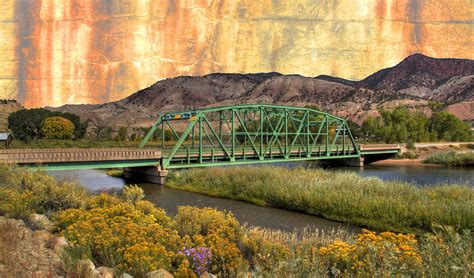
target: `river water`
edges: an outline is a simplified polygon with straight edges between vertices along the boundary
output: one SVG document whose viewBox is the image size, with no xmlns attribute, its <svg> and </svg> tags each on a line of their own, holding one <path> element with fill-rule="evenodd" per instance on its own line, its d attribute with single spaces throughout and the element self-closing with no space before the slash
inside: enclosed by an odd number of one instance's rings
<svg viewBox="0 0 474 278">
<path fill-rule="evenodd" d="M 261 207 L 243 202 L 218 198 L 169 188 L 153 184 L 140 183 L 146 194 L 146 199 L 152 202 L 157 206 L 162 208 L 172 215 L 176 214 L 177 206 L 189 205 L 199 207 L 210 207 L 232 212 L 240 223 L 245 223 L 249 225 L 288 231 L 299 230 L 305 228 L 325 230 L 338 229 L 343 229 L 356 232 L 360 229 L 337 222 L 330 221 L 314 216 L 273 208 Z M 331 171 L 354 171 L 363 176 L 375 176 L 385 180 L 399 180 L 411 182 L 421 186 L 444 183 L 462 183 L 474 186 L 473 169 L 404 166 L 400 167 L 387 167 L 367 166 L 363 168 L 331 169 Z M 127 182 L 120 178 L 107 176 L 103 170 L 75 170 L 73 171 L 51 171 L 50 174 L 62 180 L 76 181 L 93 192 L 119 192 Z M 297 166 L 314 167 L 310 164 L 284 164 L 283 167 L 293 167 Z"/>
</svg>

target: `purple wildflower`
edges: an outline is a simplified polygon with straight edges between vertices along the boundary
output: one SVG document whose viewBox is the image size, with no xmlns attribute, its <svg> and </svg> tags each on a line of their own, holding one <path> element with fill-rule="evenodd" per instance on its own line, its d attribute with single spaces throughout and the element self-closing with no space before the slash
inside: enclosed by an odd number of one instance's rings
<svg viewBox="0 0 474 278">
<path fill-rule="evenodd" d="M 194 248 L 186 248 L 183 252 L 179 252 L 179 254 L 182 254 L 186 256 L 189 260 L 195 272 L 199 275 L 201 275 L 206 272 L 209 271 L 209 266 L 211 261 L 212 255 L 210 248 L 206 247 L 198 247 Z"/>
</svg>

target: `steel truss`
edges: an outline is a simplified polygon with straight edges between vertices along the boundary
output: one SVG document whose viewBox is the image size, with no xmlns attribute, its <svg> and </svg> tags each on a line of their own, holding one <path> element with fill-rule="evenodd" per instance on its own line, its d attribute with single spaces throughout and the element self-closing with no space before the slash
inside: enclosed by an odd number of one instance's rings
<svg viewBox="0 0 474 278">
<path fill-rule="evenodd" d="M 270 105 L 236 105 L 195 110 L 186 112 L 166 113 L 159 118 L 149 131 L 141 143 L 140 148 L 144 148 L 150 140 L 157 140 L 161 142 L 163 158 L 161 166 L 165 169 L 214 166 L 238 164 L 295 161 L 340 158 L 355 158 L 360 157 L 360 151 L 348 127 L 347 122 L 343 119 L 324 112 L 308 108 Z"/>
</svg>

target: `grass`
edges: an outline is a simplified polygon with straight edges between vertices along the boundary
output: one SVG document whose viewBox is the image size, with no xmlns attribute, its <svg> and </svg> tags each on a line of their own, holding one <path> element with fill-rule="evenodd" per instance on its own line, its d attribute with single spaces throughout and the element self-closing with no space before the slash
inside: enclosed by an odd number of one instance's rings
<svg viewBox="0 0 474 278">
<path fill-rule="evenodd" d="M 433 224 L 452 226 L 457 230 L 474 228 L 474 188 L 467 185 L 445 185 L 422 187 L 403 182 L 385 182 L 377 178 L 364 178 L 355 173 L 343 172 L 330 172 L 319 169 L 290 169 L 282 167 L 263 167 L 246 167 L 194 169 L 172 173 L 167 180 L 167 186 L 220 197 L 244 201 L 263 206 L 268 206 L 301 212 L 351 224 L 366 227 L 380 231 L 392 231 L 420 233 L 431 230 Z"/>
<path fill-rule="evenodd" d="M 451 151 L 452 152 L 440 153 L 434 153 L 427 157 L 423 162 L 433 164 L 441 164 L 446 166 L 473 167 L 474 165 L 474 151 L 463 152 L 459 152 Z"/>
</svg>

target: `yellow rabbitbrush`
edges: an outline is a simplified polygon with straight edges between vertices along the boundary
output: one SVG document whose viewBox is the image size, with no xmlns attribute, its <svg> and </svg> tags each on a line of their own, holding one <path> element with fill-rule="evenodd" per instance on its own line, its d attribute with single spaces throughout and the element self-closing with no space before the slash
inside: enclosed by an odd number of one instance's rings
<svg viewBox="0 0 474 278">
<path fill-rule="evenodd" d="M 344 241 L 336 240 L 332 243 L 326 246 L 320 248 L 319 252 L 329 263 L 336 271 L 343 273 L 369 273 L 376 275 L 387 276 L 394 273 L 399 273 L 414 274 L 422 269 L 422 258 L 418 249 L 417 241 L 414 234 L 397 234 L 390 232 L 383 232 L 379 234 L 364 229 L 357 237 L 355 243 L 352 244 Z"/>
</svg>

